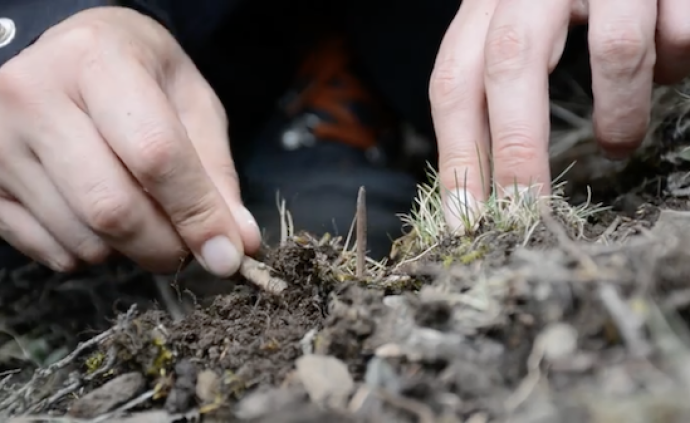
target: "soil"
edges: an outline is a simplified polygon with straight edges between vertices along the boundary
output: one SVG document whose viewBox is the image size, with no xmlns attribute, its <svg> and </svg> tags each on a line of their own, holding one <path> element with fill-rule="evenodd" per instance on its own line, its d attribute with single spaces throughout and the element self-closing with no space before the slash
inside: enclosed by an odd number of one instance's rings
<svg viewBox="0 0 690 423">
<path fill-rule="evenodd" d="M 404 265 L 393 260 L 377 279 L 346 277 L 342 264 L 343 250 L 337 239 L 317 240 L 303 233 L 259 258 L 289 285 L 280 295 L 267 293 L 244 281 L 213 281 L 224 286 L 223 294 L 199 299 L 175 285 L 192 307 L 175 318 L 160 301 L 154 277 L 124 262 L 88 269 L 77 275 L 55 275 L 36 264 L 4 276 L 0 293 L 4 339 L 2 393 L 0 401 L 5 417 L 35 415 L 48 422 L 62 414 L 77 421 L 154 422 L 190 421 L 317 422 L 328 420 L 339 422 L 551 422 L 687 422 L 690 354 L 687 345 L 690 310 L 690 216 L 690 200 L 669 195 L 641 178 L 635 189 L 610 197 L 611 208 L 592 215 L 578 240 L 558 214 L 540 222 L 527 243 L 517 232 L 499 231 L 488 223 L 475 234 L 474 248 L 486 252 L 472 260 L 447 262 L 468 238 L 448 238 L 428 253 Z"/>
<path fill-rule="evenodd" d="M 0 420 L 14 422 L 323 422 L 566 422 L 690 422 L 690 197 L 677 182 L 689 171 L 687 162 L 660 165 L 653 159 L 647 167 L 630 167 L 593 194 L 607 208 L 589 215 L 581 228 L 570 225 L 569 209 L 561 207 L 541 218 L 528 234 L 485 220 L 474 234 L 446 238 L 425 252 L 402 249 L 410 238 L 401 239 L 390 261 L 357 277 L 351 267 L 352 251 L 343 247 L 342 240 L 298 234 L 257 257 L 288 287 L 278 294 L 264 291 L 246 280 L 221 281 L 207 278 L 192 265 L 170 284 L 122 260 L 69 275 L 55 274 L 35 264 L 0 277 Z"/>
</svg>

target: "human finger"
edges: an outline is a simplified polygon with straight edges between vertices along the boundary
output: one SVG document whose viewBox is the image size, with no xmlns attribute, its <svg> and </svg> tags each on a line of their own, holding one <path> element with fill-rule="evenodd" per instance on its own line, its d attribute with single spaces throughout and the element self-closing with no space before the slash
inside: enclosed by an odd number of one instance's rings
<svg viewBox="0 0 690 423">
<path fill-rule="evenodd" d="M 657 0 L 590 0 L 589 41 L 591 61 L 594 108 L 593 116 L 595 133 L 598 141 L 611 158 L 624 158 L 642 142 L 647 129 L 650 117 L 653 74 L 656 59 L 655 46 L 655 32 L 657 17 Z"/>
<path fill-rule="evenodd" d="M 489 159 L 489 135 L 483 79 L 483 62 L 484 52 L 482 43 L 476 41 L 485 38 L 492 14 L 498 0 L 465 0 L 448 28 L 440 46 L 430 80 L 429 95 L 439 154 L 439 175 L 443 196 L 445 220 L 451 229 L 455 230 L 468 223 L 467 218 L 477 212 L 477 202 L 484 201 L 488 195 L 490 178 Z"/>
<path fill-rule="evenodd" d="M 48 230 L 24 207 L 5 193 L 1 191 L 0 196 L 0 237 L 16 249 L 32 259 L 45 265 L 58 272 L 66 272 L 75 268 L 78 261 L 75 256 L 62 246 Z"/>
<path fill-rule="evenodd" d="M 183 126 L 169 100 L 161 88 L 163 75 L 152 76 L 145 68 L 134 63 L 112 64 L 106 62 L 81 77 L 80 91 L 88 113 L 107 142 L 140 184 L 157 202 L 167 215 L 185 243 L 207 270 L 219 276 L 230 276 L 238 270 L 244 253 L 242 241 L 229 208 L 206 173 Z M 102 84 L 102 80 L 109 80 L 109 84 Z"/>
<path fill-rule="evenodd" d="M 655 80 L 660 83 L 669 84 L 675 83 L 690 75 L 690 3 L 686 0 L 658 0 L 658 7 L 656 42 L 656 49 L 657 57 L 655 71 Z"/>
<path fill-rule="evenodd" d="M 62 196 L 39 162 L 31 160 L 2 161 L 6 176 L 2 178 L 5 189 L 35 217 L 64 248 L 82 260 L 89 263 L 101 263 L 112 253 L 110 247 L 94 233 L 78 218 Z"/>
<path fill-rule="evenodd" d="M 233 215 L 241 236 L 245 251 L 250 254 L 258 251 L 261 241 L 260 230 L 253 216 L 243 204 L 240 193 L 240 186 L 230 149 L 227 120 L 223 106 L 209 85 L 199 73 L 190 60 L 188 60 L 178 69 L 176 81 L 166 90 L 207 174 L 225 201 Z"/>
<path fill-rule="evenodd" d="M 62 112 L 46 119 L 40 132 L 33 137 L 32 148 L 48 175 L 81 222 L 111 246 L 149 270 L 160 272 L 169 272 L 177 269 L 180 257 L 184 255 L 184 245 L 167 218 L 143 191 L 102 138 L 87 115 L 66 97 L 63 101 L 53 105 Z M 55 143 L 60 144 L 60 155 L 55 154 Z"/>
<path fill-rule="evenodd" d="M 562 54 L 567 36 L 571 10 L 571 0 L 556 0 L 540 3 L 540 8 L 534 9 L 532 0 L 502 0 L 496 9 L 486 39 L 485 80 L 491 134 L 494 181 L 501 194 L 512 194 L 516 188 L 520 191 L 530 189 L 534 195 L 549 193 L 550 179 L 548 144 L 550 127 L 549 108 L 548 74 L 556 65 Z"/>
</svg>

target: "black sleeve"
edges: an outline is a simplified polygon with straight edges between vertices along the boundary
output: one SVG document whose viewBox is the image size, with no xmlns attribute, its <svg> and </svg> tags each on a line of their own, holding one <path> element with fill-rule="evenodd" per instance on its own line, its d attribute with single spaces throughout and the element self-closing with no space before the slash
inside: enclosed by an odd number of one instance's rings
<svg viewBox="0 0 690 423">
<path fill-rule="evenodd" d="M 169 14 L 169 5 L 175 0 L 131 0 L 127 1 L 105 0 L 0 0 L 0 18 L 10 19 L 14 23 L 15 29 L 15 35 L 11 42 L 0 49 L 0 66 L 13 57 L 36 40 L 44 31 L 76 13 L 90 8 L 102 6 L 124 6 L 133 8 L 154 18 L 174 32 Z"/>
</svg>

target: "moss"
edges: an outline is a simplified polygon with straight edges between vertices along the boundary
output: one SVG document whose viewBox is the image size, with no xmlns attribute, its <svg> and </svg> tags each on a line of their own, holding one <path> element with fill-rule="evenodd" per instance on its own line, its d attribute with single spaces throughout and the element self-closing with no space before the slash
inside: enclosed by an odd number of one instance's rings
<svg viewBox="0 0 690 423">
<path fill-rule="evenodd" d="M 476 242 L 476 237 L 465 237 L 461 238 L 457 238 L 452 241 L 455 245 L 449 245 L 444 248 L 447 252 L 437 257 L 445 269 L 449 268 L 453 265 L 459 263 L 466 265 L 473 263 L 483 258 L 488 253 L 489 249 L 487 245 Z"/>
<path fill-rule="evenodd" d="M 480 247 L 476 249 L 468 252 L 460 257 L 459 261 L 463 264 L 466 265 L 470 264 L 484 257 L 487 252 L 485 248 Z"/>
<path fill-rule="evenodd" d="M 165 340 L 155 336 L 152 341 L 153 346 L 157 352 L 154 357 L 150 366 L 146 369 L 146 373 L 150 376 L 159 376 L 165 372 L 167 368 L 171 365 L 175 354 L 167 347 Z"/>
<path fill-rule="evenodd" d="M 100 351 L 96 351 L 88 357 L 85 361 L 86 370 L 87 374 L 91 374 L 97 371 L 103 364 L 105 360 L 106 355 Z"/>
</svg>

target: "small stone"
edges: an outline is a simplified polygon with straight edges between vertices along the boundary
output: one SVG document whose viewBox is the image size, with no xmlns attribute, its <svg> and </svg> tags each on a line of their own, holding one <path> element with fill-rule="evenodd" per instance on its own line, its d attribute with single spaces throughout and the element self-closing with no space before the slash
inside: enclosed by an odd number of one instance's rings
<svg viewBox="0 0 690 423">
<path fill-rule="evenodd" d="M 204 370 L 197 375 L 196 390 L 196 395 L 201 405 L 213 404 L 216 401 L 219 394 L 220 383 L 220 379 L 214 371 L 210 370 Z"/>
<path fill-rule="evenodd" d="M 561 360 L 573 354 L 577 351 L 578 341 L 578 331 L 572 326 L 565 323 L 555 323 L 547 326 L 539 335 L 536 341 L 542 350 L 546 360 L 550 362 Z"/>
<path fill-rule="evenodd" d="M 456 356 L 458 351 L 462 349 L 465 339 L 463 335 L 452 333 L 445 333 L 435 329 L 425 328 L 415 328 L 405 340 L 402 347 L 407 358 L 412 361 L 426 361 L 451 360 Z"/>
<path fill-rule="evenodd" d="M 80 398 L 75 401 L 69 411 L 69 415 L 76 418 L 91 419 L 113 410 L 113 409 L 138 395 L 141 391 L 145 384 L 145 378 L 139 372 L 132 372 L 130 373 L 122 374 Z"/>
<path fill-rule="evenodd" d="M 301 393 L 295 390 L 280 389 L 272 388 L 274 389 L 256 391 L 247 395 L 239 402 L 235 408 L 235 416 L 242 420 L 255 420 L 263 417 L 269 414 L 288 408 L 293 408 L 297 404 L 301 404 L 306 403 L 307 399 L 303 391 Z"/>
<path fill-rule="evenodd" d="M 404 296 L 400 295 L 388 295 L 383 298 L 383 304 L 390 308 L 403 307 L 406 305 L 406 300 Z"/>
<path fill-rule="evenodd" d="M 296 362 L 296 368 L 301 381 L 310 398 L 314 403 L 321 404 L 325 403 L 335 408 L 343 408 L 350 394 L 354 388 L 354 382 L 344 362 L 332 356 L 310 355 L 306 355 L 299 358 Z"/>
<path fill-rule="evenodd" d="M 374 357 L 368 362 L 365 378 L 365 383 L 373 389 L 383 389 L 393 394 L 398 394 L 401 388 L 401 383 L 396 372 L 390 364 L 385 359 L 378 357 Z"/>
</svg>

